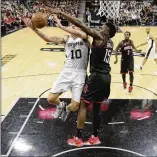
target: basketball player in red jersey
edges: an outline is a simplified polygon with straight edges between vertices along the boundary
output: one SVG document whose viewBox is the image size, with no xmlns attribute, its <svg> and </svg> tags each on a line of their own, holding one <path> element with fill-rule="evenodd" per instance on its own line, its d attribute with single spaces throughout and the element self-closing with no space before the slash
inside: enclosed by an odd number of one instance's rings
<svg viewBox="0 0 157 157">
<path fill-rule="evenodd" d="M 123 82 L 123 86 L 125 90 L 127 86 L 126 79 L 126 75 L 129 71 L 130 79 L 130 85 L 128 90 L 131 94 L 133 87 L 134 74 L 133 76 L 134 68 L 134 61 L 133 54 L 133 50 L 134 48 L 135 52 L 139 52 L 138 51 L 134 45 L 133 41 L 131 40 L 130 39 L 131 33 L 127 31 L 124 33 L 124 37 L 125 39 L 120 42 L 119 43 L 115 50 L 117 52 L 119 49 L 122 55 L 121 60 L 121 71 Z M 115 64 L 117 62 L 116 60 Z M 116 54 L 117 56 L 117 53 Z"/>
</svg>

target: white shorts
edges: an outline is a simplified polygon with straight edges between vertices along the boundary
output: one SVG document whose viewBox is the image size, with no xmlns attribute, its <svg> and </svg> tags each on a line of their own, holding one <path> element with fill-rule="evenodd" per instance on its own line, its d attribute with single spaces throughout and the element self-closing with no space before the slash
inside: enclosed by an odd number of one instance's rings
<svg viewBox="0 0 157 157">
<path fill-rule="evenodd" d="M 64 69 L 60 74 L 57 80 L 56 81 L 53 85 L 50 91 L 52 93 L 63 93 L 69 90 L 70 89 L 72 93 L 72 99 L 77 102 L 80 102 L 80 99 L 82 92 L 85 82 L 86 78 L 86 72 L 80 72 L 69 70 L 71 71 L 67 70 Z"/>
<path fill-rule="evenodd" d="M 150 47 L 147 51 L 146 56 L 145 54 L 145 58 L 149 59 L 150 60 L 157 59 L 157 53 L 154 46 L 153 48 Z"/>
</svg>

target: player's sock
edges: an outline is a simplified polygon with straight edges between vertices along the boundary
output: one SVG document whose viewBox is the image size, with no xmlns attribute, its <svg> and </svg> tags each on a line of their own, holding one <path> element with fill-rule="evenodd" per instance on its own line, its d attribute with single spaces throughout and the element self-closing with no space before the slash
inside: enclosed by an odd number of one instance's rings
<svg viewBox="0 0 157 157">
<path fill-rule="evenodd" d="M 100 106 L 102 105 L 94 103 L 93 106 L 93 120 L 92 118 L 93 126 L 93 134 L 96 138 L 98 135 L 98 134 L 100 127 L 101 116 L 100 113 Z"/>
<path fill-rule="evenodd" d="M 122 74 L 123 83 L 126 83 L 126 74 Z"/>
<path fill-rule="evenodd" d="M 61 118 L 63 121 L 67 121 L 65 120 L 67 119 L 69 114 L 70 114 L 70 110 L 68 108 L 67 103 L 64 102 L 63 105 L 63 112 L 61 114 Z"/>
<path fill-rule="evenodd" d="M 76 137 L 81 138 L 82 138 L 82 133 L 83 129 L 78 129 L 77 127 L 76 133 Z"/>
<path fill-rule="evenodd" d="M 55 113 L 52 114 L 54 118 L 59 118 L 63 110 L 63 102 L 60 102 L 60 104 L 56 106 L 56 110 Z"/>
<path fill-rule="evenodd" d="M 68 106 L 66 106 L 66 112 L 70 112 L 70 109 L 69 111 Z"/>
<path fill-rule="evenodd" d="M 133 84 L 134 76 L 133 77 L 133 72 L 131 72 L 129 73 L 130 77 L 130 86 L 134 85 Z"/>
<path fill-rule="evenodd" d="M 63 106 L 63 103 L 61 101 L 60 104 L 55 107 L 60 108 L 64 107 Z"/>
</svg>

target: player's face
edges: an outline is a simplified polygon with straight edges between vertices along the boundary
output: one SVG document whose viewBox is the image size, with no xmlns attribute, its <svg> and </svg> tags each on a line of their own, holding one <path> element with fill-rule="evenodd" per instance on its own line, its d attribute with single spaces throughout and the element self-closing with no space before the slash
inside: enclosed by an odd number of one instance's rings
<svg viewBox="0 0 157 157">
<path fill-rule="evenodd" d="M 104 34 L 109 35 L 109 31 L 110 31 L 108 26 L 104 25 L 101 29 L 103 33 Z"/>
<path fill-rule="evenodd" d="M 150 32 L 150 28 L 147 28 L 146 31 L 147 34 L 151 33 Z"/>
<path fill-rule="evenodd" d="M 130 38 L 130 34 L 128 33 L 124 33 L 124 37 L 125 39 L 129 39 Z"/>
</svg>

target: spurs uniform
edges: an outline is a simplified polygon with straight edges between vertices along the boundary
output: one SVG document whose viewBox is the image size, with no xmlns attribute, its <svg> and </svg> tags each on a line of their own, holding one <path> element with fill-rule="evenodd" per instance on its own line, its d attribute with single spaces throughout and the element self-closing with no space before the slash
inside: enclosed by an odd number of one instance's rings
<svg viewBox="0 0 157 157">
<path fill-rule="evenodd" d="M 153 59 L 157 58 L 157 54 L 156 50 L 155 50 L 157 45 L 155 45 L 155 41 L 151 39 L 149 33 L 147 37 L 148 47 L 147 52 L 145 56 L 145 58 L 152 60 Z"/>
<path fill-rule="evenodd" d="M 88 64 L 89 54 L 89 45 L 88 41 L 80 38 L 74 38 L 71 36 L 69 36 L 66 42 L 65 47 L 65 54 L 66 58 L 65 63 L 63 69 L 58 78 L 51 89 L 50 93 L 62 93 L 67 91 L 70 89 L 72 93 L 72 99 L 77 102 L 80 102 L 80 98 L 84 85 L 86 77 L 86 72 Z"/>
</svg>

